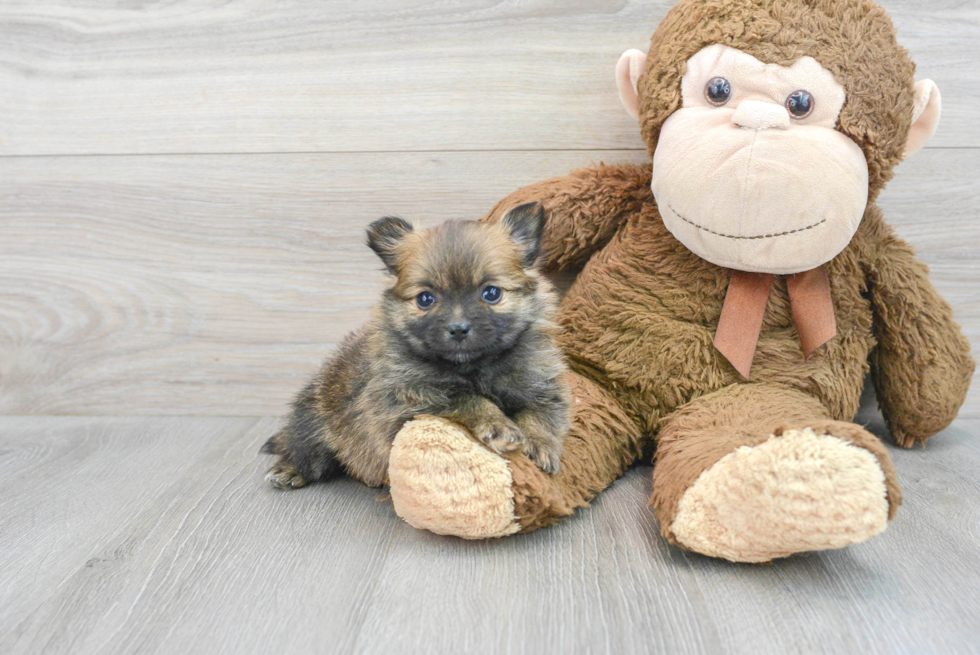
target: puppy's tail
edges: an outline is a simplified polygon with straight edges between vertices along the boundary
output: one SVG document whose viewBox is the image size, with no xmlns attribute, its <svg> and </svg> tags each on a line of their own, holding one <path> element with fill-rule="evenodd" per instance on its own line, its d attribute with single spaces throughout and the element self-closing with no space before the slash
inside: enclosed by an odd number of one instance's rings
<svg viewBox="0 0 980 655">
<path fill-rule="evenodd" d="M 285 436 L 286 428 L 283 428 L 268 439 L 260 449 L 259 454 L 266 454 L 275 455 L 280 454 L 277 448 L 280 443 L 285 440 Z"/>
</svg>

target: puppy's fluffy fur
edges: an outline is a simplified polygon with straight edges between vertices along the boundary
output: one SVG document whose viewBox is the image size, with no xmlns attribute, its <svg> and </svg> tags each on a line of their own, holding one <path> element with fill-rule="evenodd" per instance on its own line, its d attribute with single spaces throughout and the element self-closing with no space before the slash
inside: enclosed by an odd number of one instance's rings
<svg viewBox="0 0 980 655">
<path fill-rule="evenodd" d="M 556 473 L 569 420 L 569 401 L 563 378 L 566 366 L 554 338 L 555 292 L 549 283 L 533 268 L 539 254 L 544 218 L 540 204 L 530 203 L 513 209 L 497 224 L 453 220 L 428 231 L 416 231 L 401 218 L 383 218 L 368 228 L 368 244 L 397 278 L 367 324 L 347 337 L 336 354 L 296 399 L 289 423 L 266 443 L 262 451 L 280 456 L 266 478 L 278 488 L 295 488 L 345 472 L 373 487 L 385 482 L 392 439 L 407 420 L 421 414 L 439 415 L 461 424 L 492 449 L 502 452 L 520 450 L 546 472 Z"/>
</svg>

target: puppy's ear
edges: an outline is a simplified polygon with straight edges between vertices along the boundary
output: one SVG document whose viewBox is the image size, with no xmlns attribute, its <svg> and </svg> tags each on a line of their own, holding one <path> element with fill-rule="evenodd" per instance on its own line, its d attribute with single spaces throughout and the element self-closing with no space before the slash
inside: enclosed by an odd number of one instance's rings
<svg viewBox="0 0 980 655">
<path fill-rule="evenodd" d="M 413 226 L 406 220 L 396 217 L 384 217 L 371 223 L 367 230 L 367 244 L 379 257 L 392 274 L 397 274 L 397 246 L 404 237 L 413 231 Z"/>
<path fill-rule="evenodd" d="M 514 207 L 502 217 L 501 222 L 509 232 L 512 239 L 516 242 L 523 252 L 522 265 L 528 267 L 533 266 L 540 254 L 545 220 L 544 208 L 539 202 L 531 202 Z"/>
</svg>

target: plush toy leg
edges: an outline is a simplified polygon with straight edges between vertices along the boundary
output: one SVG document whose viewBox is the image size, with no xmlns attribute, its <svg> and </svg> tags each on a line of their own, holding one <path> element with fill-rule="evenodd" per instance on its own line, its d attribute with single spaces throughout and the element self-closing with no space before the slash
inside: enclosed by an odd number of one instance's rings
<svg viewBox="0 0 980 655">
<path fill-rule="evenodd" d="M 405 425 L 396 436 L 389 459 L 389 482 L 394 509 L 399 516 L 416 528 L 429 530 L 438 534 L 453 535 L 474 539 L 505 536 L 517 532 L 520 527 L 515 518 L 513 475 L 505 460 L 473 440 L 463 428 L 447 420 L 431 416 L 421 416 Z"/>
<path fill-rule="evenodd" d="M 395 438 L 389 461 L 389 481 L 395 512 L 413 526 L 437 533 L 473 539 L 504 536 L 518 532 L 529 532 L 567 517 L 619 477 L 639 454 L 639 429 L 608 392 L 585 378 L 570 374 L 573 396 L 573 419 L 571 432 L 566 441 L 559 474 L 546 475 L 524 456 L 517 454 L 499 455 L 488 450 L 457 425 L 437 417 L 421 417 L 405 425 Z"/>
<path fill-rule="evenodd" d="M 663 534 L 673 543 L 702 554 L 743 562 L 763 562 L 800 552 L 838 548 L 864 540 L 883 531 L 902 500 L 889 454 L 879 440 L 856 424 L 831 420 L 819 401 L 801 392 L 774 384 L 734 385 L 701 398 L 666 417 L 657 444 L 652 503 Z"/>
</svg>

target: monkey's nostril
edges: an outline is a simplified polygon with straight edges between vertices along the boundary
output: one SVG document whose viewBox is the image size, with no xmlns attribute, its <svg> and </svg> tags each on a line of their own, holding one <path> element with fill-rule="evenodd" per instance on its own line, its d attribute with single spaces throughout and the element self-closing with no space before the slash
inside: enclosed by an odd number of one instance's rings
<svg viewBox="0 0 980 655">
<path fill-rule="evenodd" d="M 761 130 L 768 129 L 788 129 L 790 125 L 790 117 L 785 107 L 769 102 L 749 100 L 743 100 L 738 106 L 732 116 L 732 122 L 741 127 L 747 129 Z"/>
<path fill-rule="evenodd" d="M 470 326 L 469 323 L 455 323 L 448 326 L 449 337 L 458 342 L 462 342 L 467 337 L 470 330 Z"/>
</svg>

